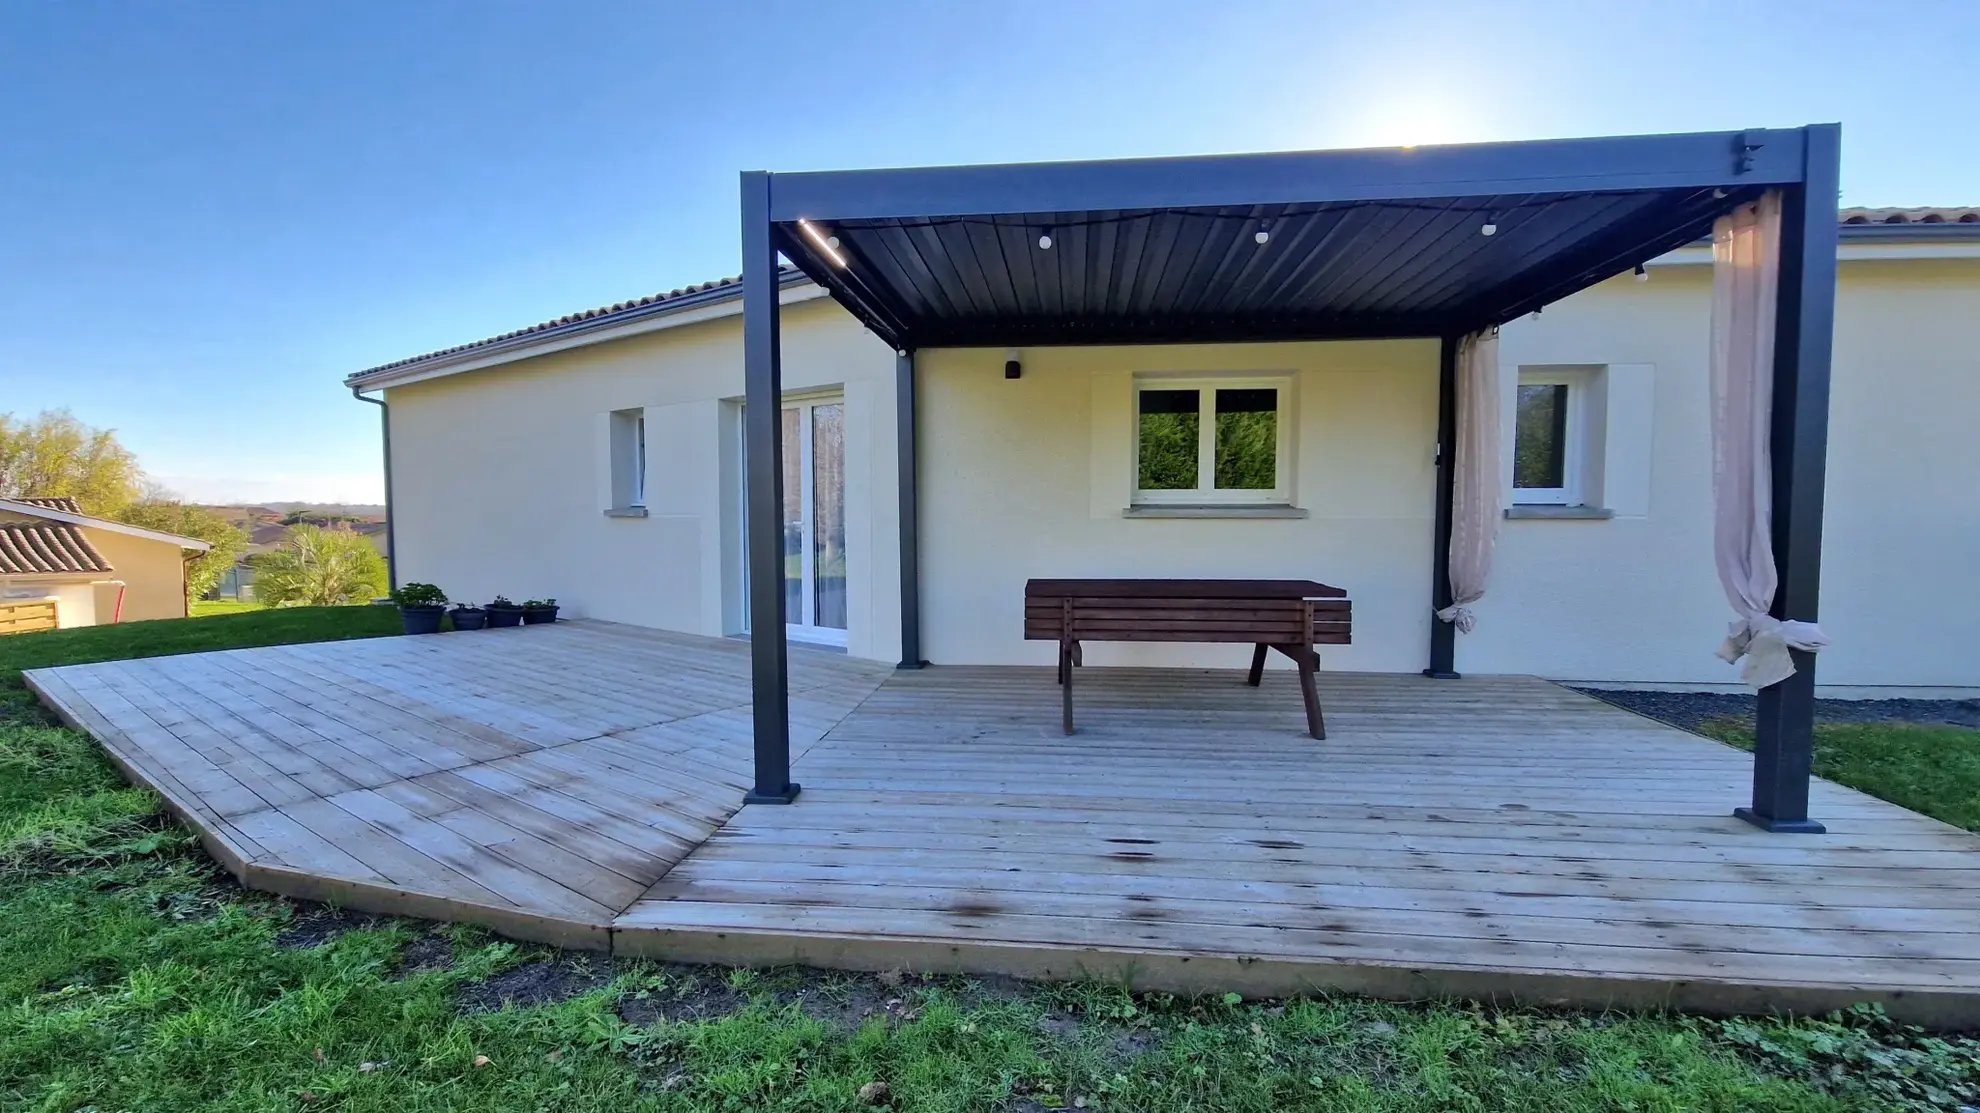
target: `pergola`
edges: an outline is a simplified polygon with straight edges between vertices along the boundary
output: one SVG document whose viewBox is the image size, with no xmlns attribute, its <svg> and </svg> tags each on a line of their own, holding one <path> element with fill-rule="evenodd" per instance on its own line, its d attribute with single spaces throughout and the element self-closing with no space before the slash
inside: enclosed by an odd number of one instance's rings
<svg viewBox="0 0 1980 1113">
<path fill-rule="evenodd" d="M 1708 234 L 1717 218 L 1775 189 L 1782 200 L 1770 428 L 1773 557 L 1780 577 L 1771 615 L 1810 622 L 1816 619 L 1835 280 L 1840 129 L 1836 126 L 1451 146 L 1090 162 L 741 175 L 748 552 L 754 695 L 754 803 L 790 803 L 800 788 L 790 780 L 781 508 L 779 252 L 897 351 L 903 668 L 920 667 L 914 352 L 923 348 L 1435 338 L 1441 339 L 1434 605 L 1449 606 L 1459 337 L 1510 321 Z M 1807 815 L 1814 702 L 1813 655 L 1795 649 L 1795 674 L 1760 691 L 1752 803 L 1737 814 L 1771 831 L 1822 831 Z M 1429 677 L 1455 677 L 1453 625 L 1429 617 Z"/>
</svg>

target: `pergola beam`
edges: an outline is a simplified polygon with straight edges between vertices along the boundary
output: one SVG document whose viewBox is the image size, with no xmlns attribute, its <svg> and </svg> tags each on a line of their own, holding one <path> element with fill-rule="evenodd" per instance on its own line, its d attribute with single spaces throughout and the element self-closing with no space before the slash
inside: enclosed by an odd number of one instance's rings
<svg viewBox="0 0 1980 1113">
<path fill-rule="evenodd" d="M 1800 181 L 1803 158 L 1801 128 L 1443 146 L 1147 159 L 779 174 L 770 216 L 775 221 L 945 217 L 975 215 L 1396 200 L 1513 194 L 1676 189 L 1785 184 Z"/>
</svg>

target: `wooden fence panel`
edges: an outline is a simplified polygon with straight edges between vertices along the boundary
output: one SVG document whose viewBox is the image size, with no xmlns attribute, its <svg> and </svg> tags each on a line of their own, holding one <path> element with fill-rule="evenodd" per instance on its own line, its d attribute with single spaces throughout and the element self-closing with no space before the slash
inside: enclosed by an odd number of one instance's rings
<svg viewBox="0 0 1980 1113">
<path fill-rule="evenodd" d="M 0 635 L 54 629 L 58 626 L 56 603 L 52 600 L 33 600 L 12 603 L 0 602 Z"/>
</svg>

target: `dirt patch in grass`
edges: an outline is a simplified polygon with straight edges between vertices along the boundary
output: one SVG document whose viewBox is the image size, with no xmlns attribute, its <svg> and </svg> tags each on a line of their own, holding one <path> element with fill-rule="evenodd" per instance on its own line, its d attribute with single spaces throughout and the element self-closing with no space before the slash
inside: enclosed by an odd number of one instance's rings
<svg viewBox="0 0 1980 1113">
<path fill-rule="evenodd" d="M 462 987 L 456 1004 L 462 1012 L 494 1012 L 508 1005 L 524 1008 L 556 1003 L 599 989 L 612 981 L 617 974 L 614 963 L 608 957 L 587 954 L 566 956 L 528 964 Z"/>
<path fill-rule="evenodd" d="M 750 1003 L 749 996 L 718 981 L 710 981 L 705 986 L 673 992 L 662 989 L 640 991 L 621 998 L 617 1006 L 617 1013 L 624 1022 L 637 1026 L 647 1026 L 661 1022 L 679 1022 L 716 1019 L 739 1012 Z"/>
<path fill-rule="evenodd" d="M 660 1022 L 704 1021 L 733 1015 L 756 1003 L 775 1011 L 795 1007 L 808 1017 L 825 1023 L 839 1034 L 850 1034 L 877 1017 L 891 1027 L 918 1019 L 924 991 L 939 987 L 975 1004 L 1028 991 L 999 986 L 995 991 L 975 981 L 898 973 L 854 974 L 787 967 L 767 972 L 731 971 L 708 967 L 666 965 L 644 968 L 645 982 L 621 998 L 617 1010 L 621 1020 L 640 1027 Z"/>
<path fill-rule="evenodd" d="M 431 933 L 422 935 L 406 945 L 400 953 L 399 977 L 403 979 L 423 973 L 442 971 L 452 968 L 453 962 L 453 951 L 451 942 L 443 936 Z"/>
<path fill-rule="evenodd" d="M 369 930 L 389 924 L 390 920 L 367 913 L 324 905 L 299 905 L 294 919 L 275 937 L 276 946 L 287 949 L 305 949 L 326 945 L 348 931 Z"/>
</svg>

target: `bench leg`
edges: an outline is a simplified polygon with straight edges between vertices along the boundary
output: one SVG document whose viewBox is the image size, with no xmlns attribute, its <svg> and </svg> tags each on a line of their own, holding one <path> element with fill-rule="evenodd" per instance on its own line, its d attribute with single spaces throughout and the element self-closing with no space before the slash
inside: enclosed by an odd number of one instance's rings
<svg viewBox="0 0 1980 1113">
<path fill-rule="evenodd" d="M 1247 679 L 1249 686 L 1258 687 L 1261 683 L 1263 670 L 1268 650 L 1268 645 L 1264 643 L 1255 644 L 1254 652 Z"/>
<path fill-rule="evenodd" d="M 1323 711 L 1317 694 L 1316 676 L 1317 666 L 1317 655 L 1308 647 L 1300 646 L 1294 656 L 1298 668 L 1302 695 L 1311 736 L 1317 740 L 1326 740 L 1326 734 Z"/>
<path fill-rule="evenodd" d="M 1069 641 L 1061 643 L 1060 667 L 1062 698 L 1062 723 L 1063 733 L 1069 736 L 1074 733 L 1072 689 L 1073 664 L 1076 644 Z"/>
</svg>

